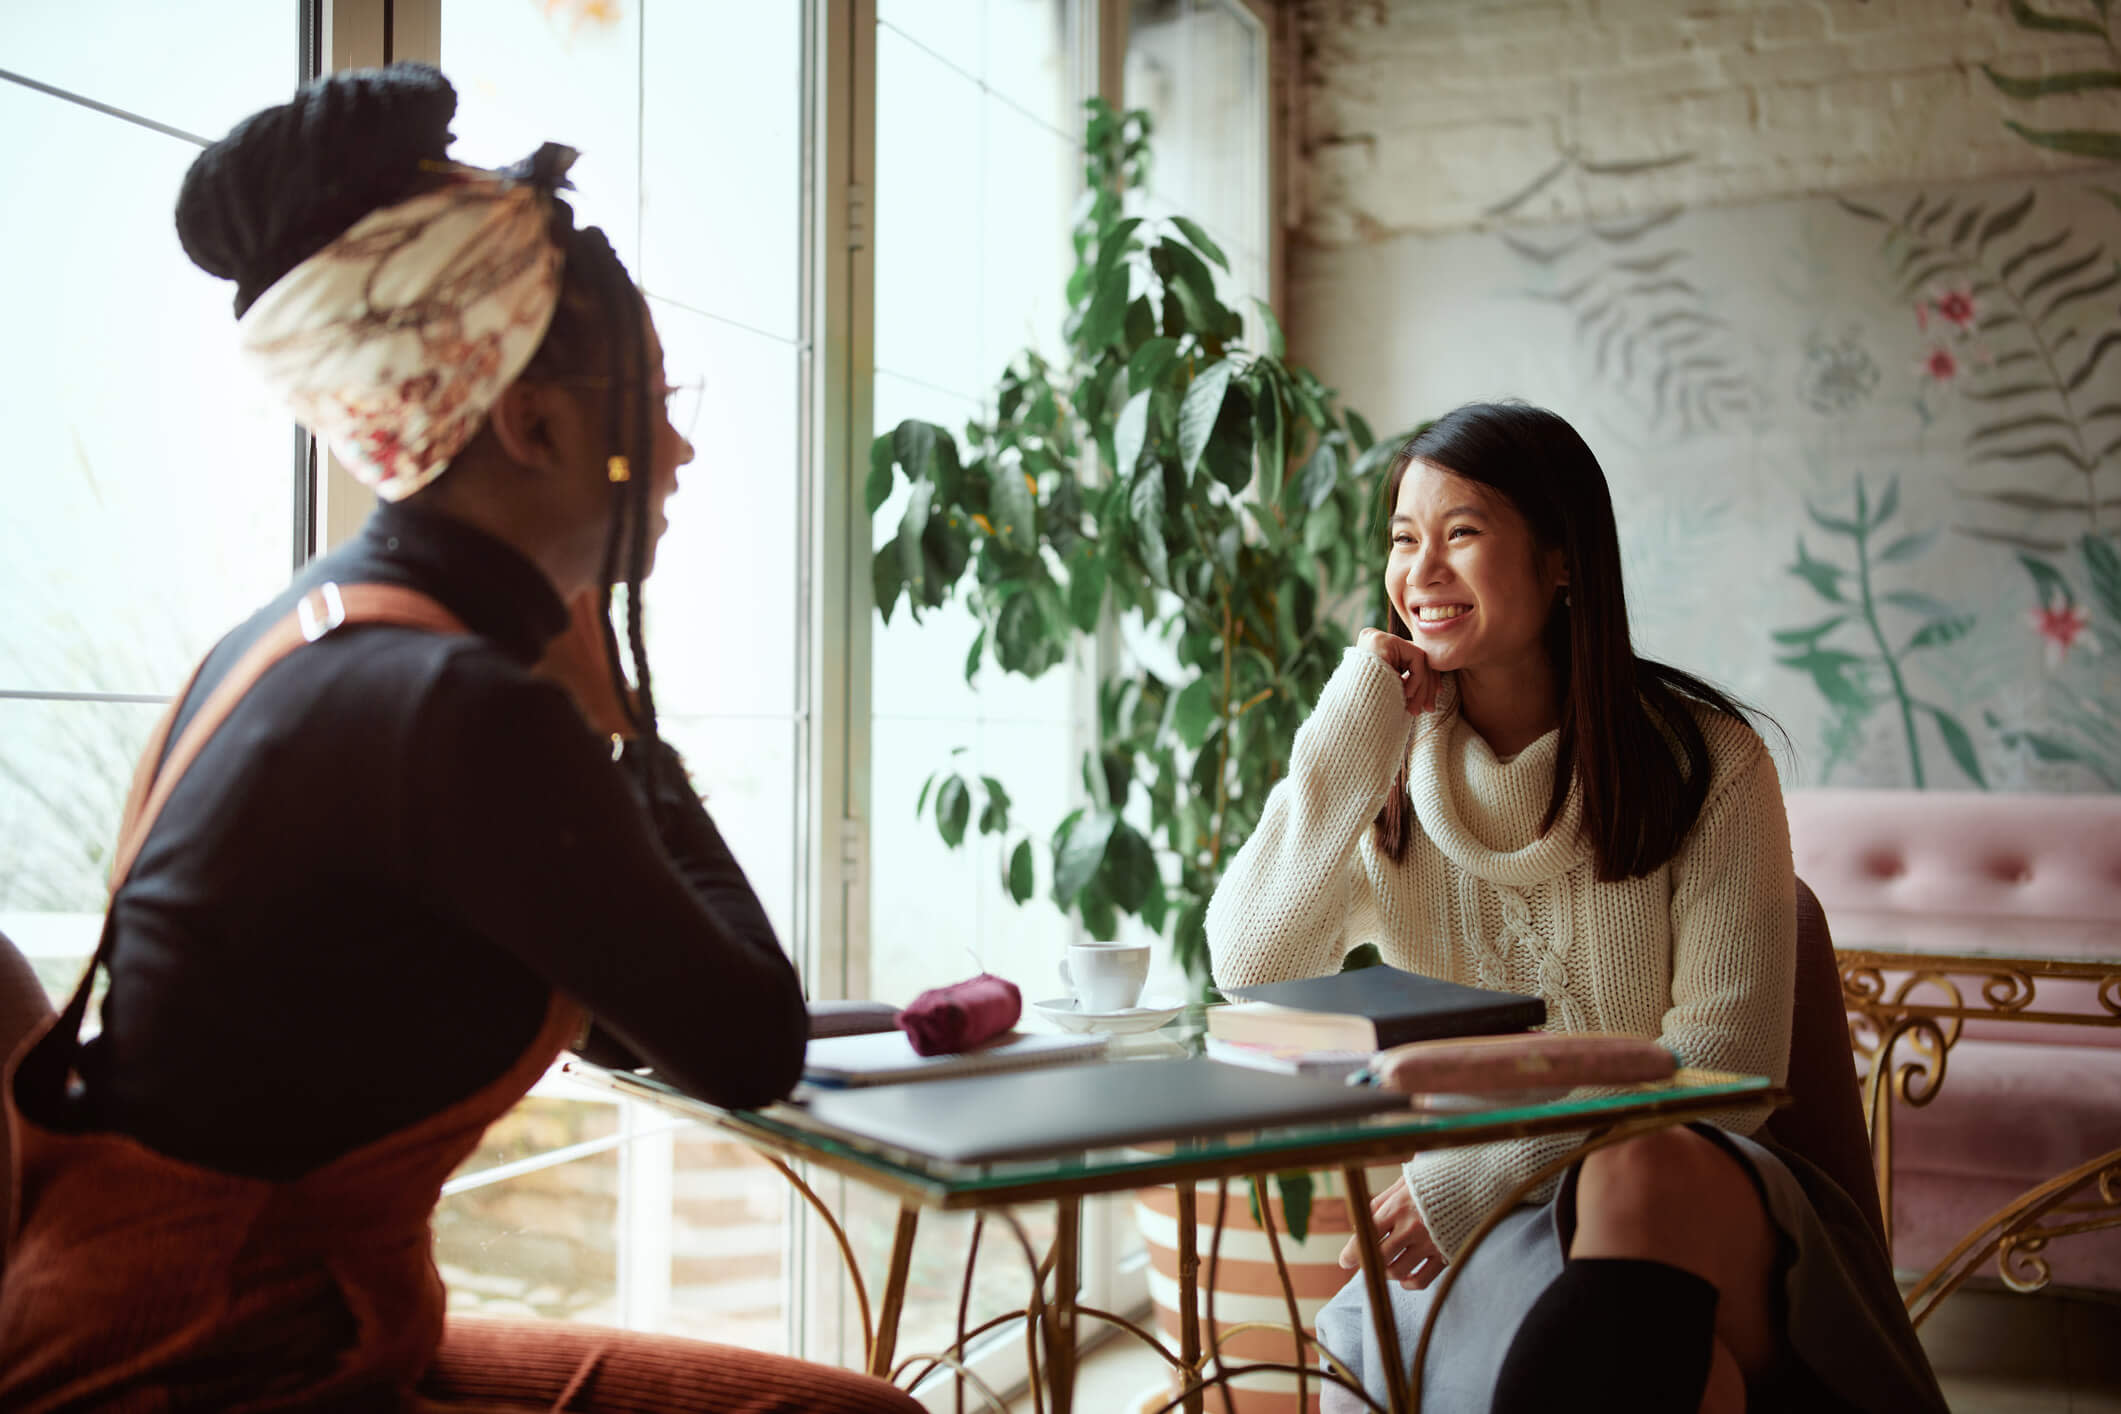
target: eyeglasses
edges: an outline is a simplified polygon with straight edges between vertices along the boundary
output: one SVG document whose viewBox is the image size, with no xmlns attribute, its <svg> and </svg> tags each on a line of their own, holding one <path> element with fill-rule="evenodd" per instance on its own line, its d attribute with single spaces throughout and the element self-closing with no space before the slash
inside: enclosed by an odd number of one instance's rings
<svg viewBox="0 0 2121 1414">
<path fill-rule="evenodd" d="M 663 403 L 665 420 L 673 431 L 689 443 L 692 439 L 703 397 L 704 378 L 692 377 L 668 382 L 657 391 Z M 589 374 L 562 374 L 535 378 L 528 381 L 571 386 L 580 386 L 610 389 L 617 382 L 609 375 Z"/>
</svg>

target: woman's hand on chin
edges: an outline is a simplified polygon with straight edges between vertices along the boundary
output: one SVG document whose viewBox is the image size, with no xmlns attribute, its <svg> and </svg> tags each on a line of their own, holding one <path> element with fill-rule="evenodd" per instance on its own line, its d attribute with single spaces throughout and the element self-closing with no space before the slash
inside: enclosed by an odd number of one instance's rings
<svg viewBox="0 0 2121 1414">
<path fill-rule="evenodd" d="M 1411 641 L 1375 628 L 1364 628 L 1358 636 L 1358 646 L 1365 647 L 1387 665 L 1400 680 L 1405 710 L 1411 715 L 1418 715 L 1434 706 L 1441 682 L 1441 675 L 1432 669 L 1422 648 Z"/>
</svg>

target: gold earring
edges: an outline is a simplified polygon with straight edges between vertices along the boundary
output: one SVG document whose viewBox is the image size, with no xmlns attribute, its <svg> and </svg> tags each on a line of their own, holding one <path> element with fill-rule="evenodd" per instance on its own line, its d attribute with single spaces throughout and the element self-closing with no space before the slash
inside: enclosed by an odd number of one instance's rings
<svg viewBox="0 0 2121 1414">
<path fill-rule="evenodd" d="M 607 479 L 614 484 L 624 483 L 630 480 L 630 464 L 624 455 L 614 455 L 607 460 Z"/>
</svg>

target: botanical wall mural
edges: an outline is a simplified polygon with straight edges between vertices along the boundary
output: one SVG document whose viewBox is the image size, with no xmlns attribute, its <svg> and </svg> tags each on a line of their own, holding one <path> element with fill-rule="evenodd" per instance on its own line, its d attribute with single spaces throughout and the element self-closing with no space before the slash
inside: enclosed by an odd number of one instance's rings
<svg viewBox="0 0 2121 1414">
<path fill-rule="evenodd" d="M 1777 718 L 1793 740 L 1790 783 L 2010 790 L 2121 790 L 2121 213 L 2114 171 L 1792 200 L 1716 210 L 1671 209 L 1621 222 L 1404 239 L 1384 256 L 1395 310 L 1391 376 L 1420 406 L 1397 407 L 1345 375 L 1337 380 L 1391 416 L 1431 413 L 1465 398 L 1517 395 L 1557 408 L 1586 432 L 1613 484 L 1627 558 L 1631 607 L 1643 650 L 1707 673 Z M 1601 177 L 1580 163 L 1571 180 Z"/>
</svg>

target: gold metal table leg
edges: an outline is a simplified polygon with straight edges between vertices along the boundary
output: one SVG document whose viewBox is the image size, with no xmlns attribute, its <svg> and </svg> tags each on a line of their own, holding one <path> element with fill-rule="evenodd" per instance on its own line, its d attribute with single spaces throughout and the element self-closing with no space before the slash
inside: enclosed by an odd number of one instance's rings
<svg viewBox="0 0 2121 1414">
<path fill-rule="evenodd" d="M 1191 1181 L 1175 1183 L 1180 1355 L 1187 1386 L 1182 1405 L 1185 1414 L 1204 1414 L 1204 1394 L 1198 1383 L 1201 1367 L 1201 1346 L 1198 1299 L 1199 1267 L 1196 1228 L 1196 1189 Z"/>
<path fill-rule="evenodd" d="M 1047 1309 L 1046 1343 L 1050 1406 L 1054 1414 L 1071 1414 L 1077 1356 L 1077 1304 L 1079 1271 L 1081 1198 L 1065 1197 L 1057 1200 L 1053 1276 L 1053 1299 Z"/>
<path fill-rule="evenodd" d="M 1370 1209 L 1371 1199 L 1363 1167 L 1357 1163 L 1342 1169 L 1348 1203 L 1381 1359 L 1389 1406 L 1395 1414 L 1416 1407 L 1409 1405 L 1407 1371 L 1401 1358 L 1397 1329 L 1390 1296 L 1385 1256 L 1379 1248 Z"/>
<path fill-rule="evenodd" d="M 909 1204 L 901 1206 L 897 1222 L 886 1283 L 882 1293 L 876 1333 L 869 1359 L 869 1373 L 879 1378 L 888 1378 L 892 1369 L 899 1323 L 903 1308 L 919 1214 L 918 1208 Z"/>
</svg>

